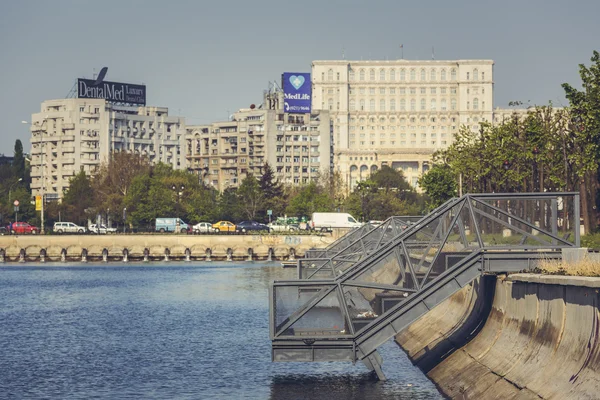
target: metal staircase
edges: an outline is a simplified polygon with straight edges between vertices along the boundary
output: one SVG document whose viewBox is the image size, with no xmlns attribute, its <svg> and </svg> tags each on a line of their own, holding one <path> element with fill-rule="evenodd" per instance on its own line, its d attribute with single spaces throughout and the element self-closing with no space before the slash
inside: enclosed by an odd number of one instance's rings
<svg viewBox="0 0 600 400">
<path fill-rule="evenodd" d="M 381 378 L 385 379 L 381 367 L 382 360 L 377 352 L 377 348 L 440 303 L 482 274 L 531 270 L 540 259 L 561 257 L 560 249 L 567 247 L 579 247 L 579 197 L 577 193 L 529 193 L 525 194 L 491 194 L 467 195 L 449 201 L 416 223 L 399 232 L 384 243 L 379 241 L 368 255 L 349 265 L 344 264 L 343 272 L 338 275 L 338 264 L 329 259 L 332 274 L 330 279 L 308 279 L 289 281 L 275 281 L 270 288 L 270 331 L 273 361 L 361 361 Z"/>
</svg>

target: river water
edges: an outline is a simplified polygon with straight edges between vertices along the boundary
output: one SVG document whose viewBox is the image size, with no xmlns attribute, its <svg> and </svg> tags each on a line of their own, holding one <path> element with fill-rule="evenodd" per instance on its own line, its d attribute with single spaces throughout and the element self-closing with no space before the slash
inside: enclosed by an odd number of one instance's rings
<svg viewBox="0 0 600 400">
<path fill-rule="evenodd" d="M 387 343 L 381 350 L 388 382 L 377 382 L 362 364 L 338 363 L 271 363 L 270 358 L 267 285 L 274 279 L 292 279 L 295 273 L 294 269 L 284 269 L 277 263 L 225 263 L 117 264 L 58 264 L 7 266 L 0 268 L 0 398 L 103 399 L 325 399 L 329 400 L 368 399 L 442 399 L 432 383 L 414 367 L 394 342 Z"/>
</svg>

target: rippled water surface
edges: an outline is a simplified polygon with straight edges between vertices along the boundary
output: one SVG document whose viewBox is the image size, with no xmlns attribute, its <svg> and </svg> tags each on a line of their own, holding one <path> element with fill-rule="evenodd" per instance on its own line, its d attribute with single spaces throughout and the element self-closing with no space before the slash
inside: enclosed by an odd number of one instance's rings
<svg viewBox="0 0 600 400">
<path fill-rule="evenodd" d="M 250 263 L 193 263 L 164 265 L 133 264 L 84 265 L 9 266 L 0 268 L 0 398 L 37 398 L 242 399 L 388 399 L 437 399 L 442 398 L 430 381 L 410 363 L 403 352 L 391 341 L 381 351 L 388 382 L 377 382 L 362 364 L 338 363 L 271 363 L 270 358 L 267 287 L 271 280 L 294 278 L 294 269 L 282 269 L 278 264 Z"/>
</svg>

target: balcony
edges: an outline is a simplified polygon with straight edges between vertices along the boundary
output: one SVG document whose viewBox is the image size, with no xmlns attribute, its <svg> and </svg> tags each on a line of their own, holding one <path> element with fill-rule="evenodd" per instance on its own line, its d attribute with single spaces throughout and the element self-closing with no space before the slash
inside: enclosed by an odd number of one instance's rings
<svg viewBox="0 0 600 400">
<path fill-rule="evenodd" d="M 63 131 L 68 130 L 74 130 L 75 128 L 75 124 L 73 123 L 63 123 L 62 125 L 62 129 Z"/>
<path fill-rule="evenodd" d="M 75 162 L 74 158 L 66 158 L 62 160 L 62 161 L 63 166 L 65 164 L 74 164 Z"/>
<path fill-rule="evenodd" d="M 71 153 L 75 152 L 75 148 L 71 146 L 67 147 L 63 147 L 62 150 L 62 151 L 67 153 Z"/>
</svg>

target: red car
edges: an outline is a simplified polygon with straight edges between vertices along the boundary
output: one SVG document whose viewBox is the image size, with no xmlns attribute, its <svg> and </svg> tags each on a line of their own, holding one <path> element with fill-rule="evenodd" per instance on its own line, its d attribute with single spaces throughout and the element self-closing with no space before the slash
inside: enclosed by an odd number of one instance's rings
<svg viewBox="0 0 600 400">
<path fill-rule="evenodd" d="M 38 234 L 40 229 L 36 227 L 29 224 L 25 222 L 14 222 L 16 223 L 12 223 L 12 227 L 10 231 L 13 234 Z M 7 231 L 9 227 L 7 225 Z"/>
</svg>

